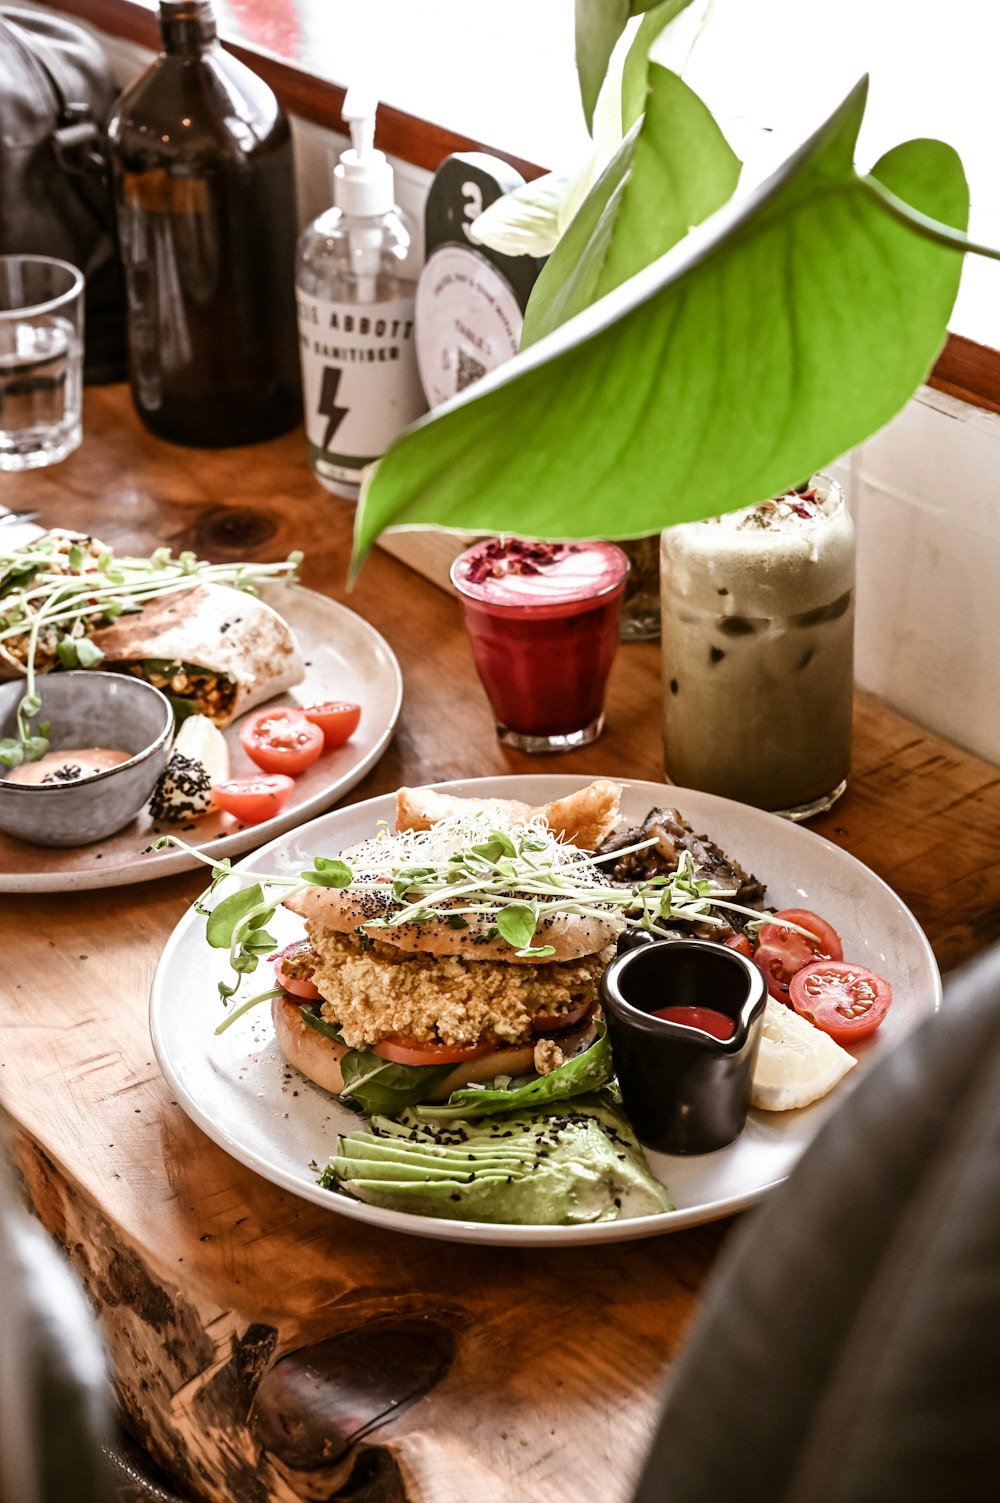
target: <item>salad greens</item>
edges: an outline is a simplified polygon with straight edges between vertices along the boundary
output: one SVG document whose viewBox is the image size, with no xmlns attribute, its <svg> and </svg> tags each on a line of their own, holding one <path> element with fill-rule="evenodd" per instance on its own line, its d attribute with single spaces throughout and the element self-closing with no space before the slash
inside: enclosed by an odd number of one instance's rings
<svg viewBox="0 0 1000 1503">
<path fill-rule="evenodd" d="M 422 1122 L 448 1122 L 455 1118 L 472 1119 L 519 1110 L 548 1110 L 562 1100 L 605 1087 L 614 1077 L 614 1069 L 604 1021 L 596 1023 L 597 1037 L 588 1048 L 559 1066 L 549 1074 L 525 1079 L 499 1076 L 487 1086 L 471 1085 L 452 1092 L 446 1103 L 415 1107 L 414 1116 Z"/>
<path fill-rule="evenodd" d="M 120 556 L 95 539 L 52 531 L 13 551 L 0 551 L 0 664 L 26 679 L 26 689 L 17 711 L 17 736 L 0 739 L 0 766 L 12 767 L 41 758 L 48 749 L 49 726 L 29 724 L 41 711 L 42 700 L 36 686 L 36 674 L 51 668 L 94 668 L 104 656 L 89 638 L 89 632 L 124 615 L 138 612 L 150 600 L 192 588 L 196 584 L 224 584 L 256 595 L 255 583 L 267 578 L 295 579 L 303 554 L 294 552 L 284 563 L 210 564 L 187 550 L 174 557 L 169 548 L 156 549 L 148 558 Z"/>
</svg>

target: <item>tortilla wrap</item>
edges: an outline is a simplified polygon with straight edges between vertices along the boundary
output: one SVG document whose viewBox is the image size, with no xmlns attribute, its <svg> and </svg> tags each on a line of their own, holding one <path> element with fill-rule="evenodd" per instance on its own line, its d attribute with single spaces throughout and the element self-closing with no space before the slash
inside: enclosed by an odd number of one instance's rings
<svg viewBox="0 0 1000 1503">
<path fill-rule="evenodd" d="M 219 726 L 226 726 L 239 715 L 303 680 L 304 665 L 292 630 L 279 613 L 253 595 L 228 587 L 209 584 L 152 599 L 139 613 L 121 615 L 115 622 L 90 634 L 93 642 L 105 654 L 105 666 L 142 664 L 151 660 L 190 665 L 235 685 L 234 697 L 216 708 L 202 707 Z M 163 684 L 166 691 L 185 697 L 183 689 Z"/>
</svg>

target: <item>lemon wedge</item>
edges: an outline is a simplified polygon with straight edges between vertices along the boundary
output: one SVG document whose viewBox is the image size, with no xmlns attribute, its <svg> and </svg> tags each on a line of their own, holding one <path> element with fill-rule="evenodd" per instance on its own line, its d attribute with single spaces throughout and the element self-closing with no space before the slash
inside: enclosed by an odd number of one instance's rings
<svg viewBox="0 0 1000 1503">
<path fill-rule="evenodd" d="M 804 1107 L 826 1095 L 856 1063 L 855 1059 L 826 1034 L 783 1004 L 769 997 L 765 1009 L 760 1047 L 752 1080 L 751 1105 L 765 1110 L 780 1111 Z"/>
</svg>

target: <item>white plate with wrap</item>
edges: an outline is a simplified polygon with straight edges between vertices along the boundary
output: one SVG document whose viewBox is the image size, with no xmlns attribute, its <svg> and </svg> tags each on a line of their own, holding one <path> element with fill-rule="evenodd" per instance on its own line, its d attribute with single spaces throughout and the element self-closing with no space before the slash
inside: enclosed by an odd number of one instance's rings
<svg viewBox="0 0 1000 1503">
<path fill-rule="evenodd" d="M 324 1164 L 336 1150 L 338 1133 L 357 1131 L 363 1119 L 285 1064 L 274 1041 L 268 1006 L 252 1009 L 218 1038 L 213 1029 L 225 1016 L 215 984 L 228 975 L 227 953 L 210 950 L 204 938 L 205 919 L 192 910 L 177 926 L 161 957 L 151 991 L 151 1031 L 158 1061 L 184 1111 L 225 1151 L 279 1187 L 343 1215 L 391 1230 L 445 1240 L 503 1245 L 566 1246 L 636 1239 L 690 1227 L 749 1207 L 785 1178 L 832 1108 L 849 1104 L 851 1088 L 868 1068 L 941 1004 L 941 980 L 929 943 L 913 915 L 889 887 L 853 857 L 814 833 L 761 811 L 706 794 L 648 782 L 625 782 L 621 815 L 634 825 L 654 806 L 677 807 L 699 833 L 707 833 L 726 853 L 767 884 L 766 902 L 771 906 L 808 908 L 828 919 L 842 936 L 845 955 L 889 979 L 895 1003 L 876 1036 L 855 1051 L 860 1063 L 826 1098 L 810 1107 L 785 1113 L 751 1112 L 747 1129 L 733 1145 L 710 1155 L 684 1158 L 647 1154 L 654 1173 L 667 1185 L 678 1209 L 640 1218 L 571 1226 L 532 1226 L 448 1220 L 373 1207 L 320 1187 L 309 1164 Z M 318 855 L 332 856 L 375 832 L 378 820 L 395 821 L 395 800 L 391 795 L 338 810 L 278 838 L 239 866 L 259 874 L 296 875 Z M 560 775 L 526 775 L 454 782 L 437 786 L 455 795 L 512 798 L 539 805 L 573 792 L 586 780 Z M 279 909 L 270 926 L 282 945 L 302 935 L 302 921 Z M 232 1005 L 269 985 L 269 973 L 257 970 Z"/>
<path fill-rule="evenodd" d="M 0 892 L 66 891 L 120 886 L 171 875 L 198 865 L 197 859 L 175 848 L 151 854 L 147 849 L 158 834 L 173 833 L 217 858 L 237 856 L 317 816 L 354 787 L 378 761 L 391 738 L 402 702 L 402 681 L 398 661 L 380 634 L 356 613 L 316 592 L 283 582 L 263 584 L 259 597 L 285 617 L 295 633 L 305 665 L 304 680 L 278 696 L 273 703 L 311 704 L 335 699 L 361 704 L 362 712 L 358 729 L 343 747 L 326 753 L 296 779 L 291 798 L 275 818 L 254 826 L 240 826 L 229 815 L 213 814 L 184 826 L 153 822 L 145 809 L 128 827 L 106 840 L 85 846 L 55 849 L 26 844 L 0 832 Z M 233 779 L 258 772 L 239 744 L 239 718 L 226 731 Z M 37 682 L 44 696 L 44 677 Z"/>
</svg>

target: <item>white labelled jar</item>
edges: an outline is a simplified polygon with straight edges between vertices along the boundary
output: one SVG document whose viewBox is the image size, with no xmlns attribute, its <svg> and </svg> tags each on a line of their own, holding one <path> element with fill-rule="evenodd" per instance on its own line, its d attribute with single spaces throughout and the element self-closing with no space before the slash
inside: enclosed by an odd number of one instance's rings
<svg viewBox="0 0 1000 1503">
<path fill-rule="evenodd" d="M 661 534 L 661 608 L 665 761 L 671 781 L 802 819 L 829 807 L 843 790 L 849 771 L 852 715 L 855 558 L 854 530 L 841 488 L 831 478 L 818 474 L 812 481 L 822 511 L 810 520 L 794 517 L 776 527 L 753 526 L 754 508 L 706 522 L 681 524 Z"/>
</svg>

